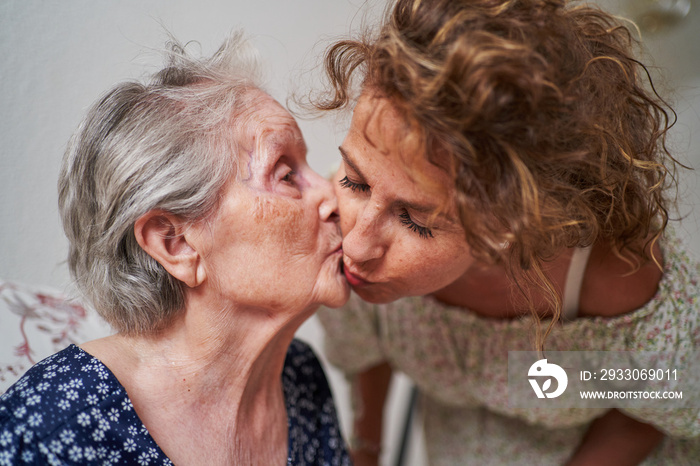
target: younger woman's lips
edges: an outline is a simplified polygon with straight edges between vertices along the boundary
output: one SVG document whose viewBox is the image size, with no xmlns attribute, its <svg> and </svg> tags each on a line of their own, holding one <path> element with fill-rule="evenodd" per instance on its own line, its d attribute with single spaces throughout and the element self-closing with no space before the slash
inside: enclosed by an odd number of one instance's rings
<svg viewBox="0 0 700 466">
<path fill-rule="evenodd" d="M 343 267 L 343 270 L 347 280 L 350 285 L 354 287 L 361 287 L 369 284 L 370 283 L 361 278 L 355 275 L 348 270 L 347 267 Z"/>
</svg>

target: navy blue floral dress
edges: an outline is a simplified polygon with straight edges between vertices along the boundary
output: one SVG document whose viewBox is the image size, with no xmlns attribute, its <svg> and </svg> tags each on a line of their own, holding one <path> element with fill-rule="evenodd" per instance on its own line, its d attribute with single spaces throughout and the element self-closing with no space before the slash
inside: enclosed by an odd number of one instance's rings
<svg viewBox="0 0 700 466">
<path fill-rule="evenodd" d="M 36 464 L 63 465 L 103 464 L 172 465 L 170 460 L 154 441 L 134 410 L 124 388 L 105 365 L 74 344 L 35 365 L 0 398 L 0 465 Z M 320 364 L 312 350 L 299 340 L 294 340 L 288 349 L 282 376 L 289 426 L 288 465 L 350 465 L 350 461 L 342 438 L 330 389 Z"/>
</svg>

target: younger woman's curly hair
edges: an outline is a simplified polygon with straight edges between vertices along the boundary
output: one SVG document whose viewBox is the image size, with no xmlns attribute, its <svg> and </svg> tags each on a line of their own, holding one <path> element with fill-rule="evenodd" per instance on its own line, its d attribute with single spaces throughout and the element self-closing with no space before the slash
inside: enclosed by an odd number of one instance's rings
<svg viewBox="0 0 700 466">
<path fill-rule="evenodd" d="M 566 248 L 583 247 L 603 240 L 633 268 L 650 259 L 647 246 L 661 235 L 668 221 L 670 201 L 666 196 L 667 189 L 675 184 L 675 162 L 664 142 L 675 115 L 653 88 L 647 69 L 631 54 L 638 41 L 618 19 L 596 8 L 558 0 L 396 0 L 375 38 L 368 34 L 356 40 L 342 40 L 329 47 L 324 61 L 332 88 L 314 103 L 321 110 L 339 109 L 354 101 L 353 82 L 362 82 L 362 88 L 391 100 L 412 128 L 417 128 L 427 157 L 452 171 L 457 193 L 456 204 L 473 254 L 484 260 L 503 261 L 525 291 L 534 285 L 548 296 L 557 322 L 562 300 L 543 271 L 542 265 Z"/>
</svg>

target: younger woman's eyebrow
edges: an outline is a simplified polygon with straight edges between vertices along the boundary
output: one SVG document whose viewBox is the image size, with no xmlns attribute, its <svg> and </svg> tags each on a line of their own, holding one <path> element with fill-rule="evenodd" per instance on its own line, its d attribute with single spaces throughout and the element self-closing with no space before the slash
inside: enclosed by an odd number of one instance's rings
<svg viewBox="0 0 700 466">
<path fill-rule="evenodd" d="M 431 214 L 438 211 L 438 206 L 431 204 L 424 204 L 412 202 L 400 198 L 393 201 L 393 204 L 398 207 L 422 213 Z M 341 146 L 339 150 L 344 161 L 358 176 L 364 180 L 366 179 L 360 170 L 351 158 L 348 152 Z M 442 218 L 448 221 L 452 222 L 454 221 L 443 212 L 438 212 L 438 217 Z"/>
<path fill-rule="evenodd" d="M 347 151 L 341 146 L 338 148 L 340 152 L 344 162 L 346 164 L 359 176 L 363 179 L 365 179 L 365 178 L 361 171 L 353 161 L 350 157 Z"/>
</svg>

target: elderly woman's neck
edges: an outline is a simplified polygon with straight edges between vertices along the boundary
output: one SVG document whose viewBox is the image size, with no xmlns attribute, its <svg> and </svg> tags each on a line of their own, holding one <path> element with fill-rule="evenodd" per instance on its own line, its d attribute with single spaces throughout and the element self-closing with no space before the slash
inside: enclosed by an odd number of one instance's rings
<svg viewBox="0 0 700 466">
<path fill-rule="evenodd" d="M 177 437 L 174 432 L 151 430 L 153 426 L 178 425 L 174 428 L 220 430 L 219 436 L 213 431 L 211 436 L 221 442 L 235 438 L 239 445 L 256 444 L 275 432 L 286 441 L 286 419 L 281 381 L 281 375 L 287 348 L 303 318 L 287 319 L 251 310 L 229 310 L 216 315 L 216 319 L 203 319 L 194 314 L 184 315 L 166 329 L 154 335 L 142 336 L 116 335 L 84 344 L 83 348 L 108 366 L 126 389 L 137 413 L 158 443 L 167 446 L 167 439 Z M 166 454 L 177 457 L 176 444 Z M 188 420 L 188 426 L 183 426 L 183 420 Z M 211 465 L 219 462 L 213 459 Z"/>
<path fill-rule="evenodd" d="M 170 378 L 177 374 L 193 390 L 200 384 L 207 389 L 220 384 L 228 387 L 279 381 L 287 348 L 303 319 L 286 319 L 282 316 L 272 316 L 264 311 L 240 310 L 236 311 L 226 310 L 216 314 L 198 315 L 194 313 L 183 314 L 163 330 L 153 334 L 130 336 L 118 334 L 107 339 L 86 343 L 83 348 L 104 362 L 115 374 L 120 381 L 142 369 L 154 374 L 162 370 Z M 120 374 L 123 365 L 128 372 Z"/>
</svg>

